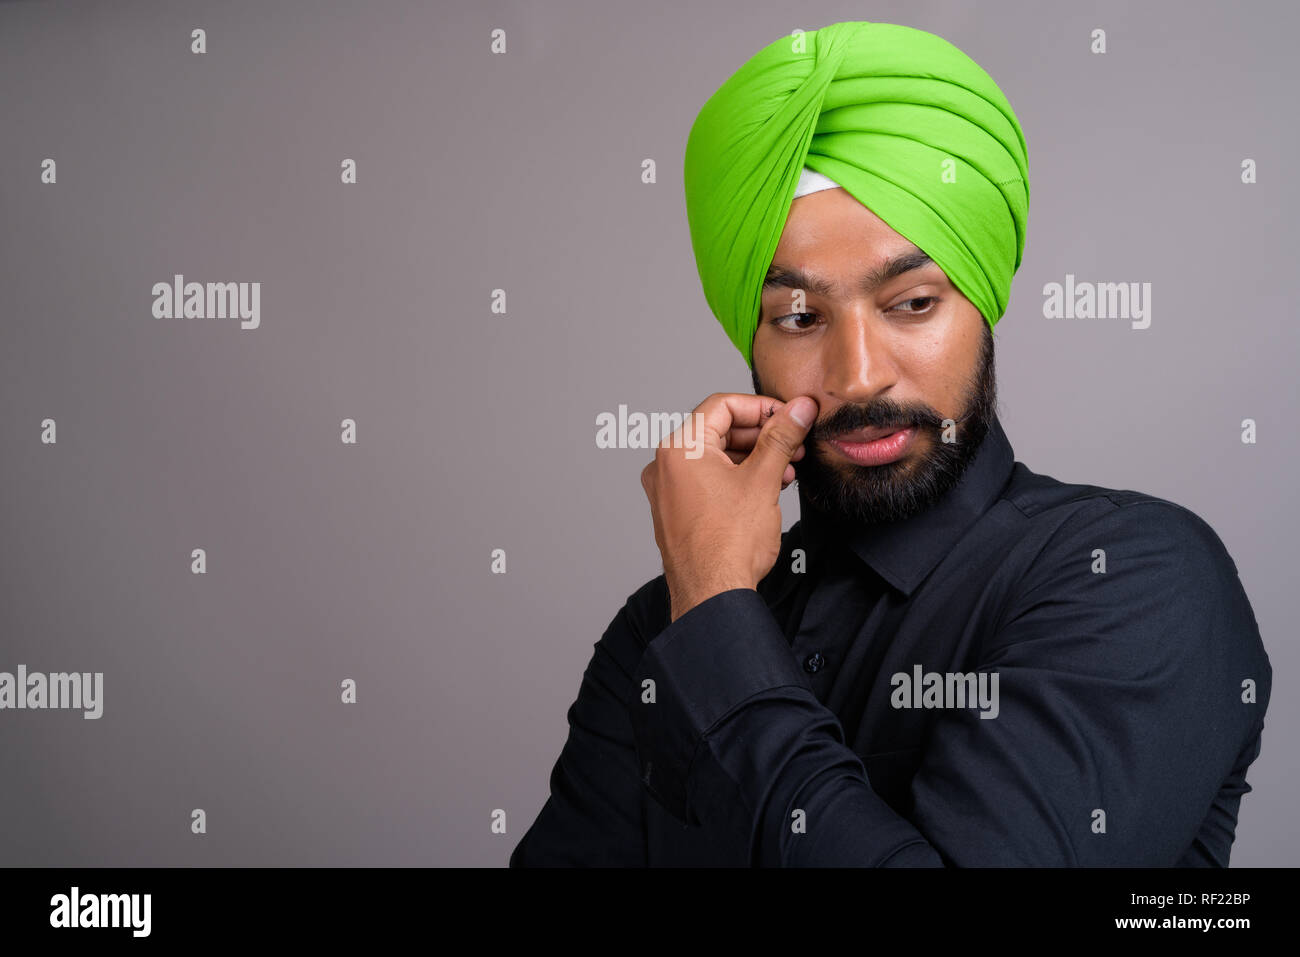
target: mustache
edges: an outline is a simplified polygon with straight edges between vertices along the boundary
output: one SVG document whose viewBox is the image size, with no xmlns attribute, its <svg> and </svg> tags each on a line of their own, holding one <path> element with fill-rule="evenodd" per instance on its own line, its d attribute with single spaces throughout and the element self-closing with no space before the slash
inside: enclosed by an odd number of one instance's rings
<svg viewBox="0 0 1300 957">
<path fill-rule="evenodd" d="M 813 441 L 834 438 L 840 435 L 866 428 L 889 428 L 900 429 L 916 426 L 920 428 L 941 429 L 946 421 L 950 420 L 958 425 L 969 421 L 976 416 L 978 410 L 972 409 L 957 417 L 940 416 L 933 409 L 926 407 L 908 409 L 896 406 L 856 406 L 842 405 L 824 420 L 815 421 L 808 434 L 807 441 Z"/>
</svg>

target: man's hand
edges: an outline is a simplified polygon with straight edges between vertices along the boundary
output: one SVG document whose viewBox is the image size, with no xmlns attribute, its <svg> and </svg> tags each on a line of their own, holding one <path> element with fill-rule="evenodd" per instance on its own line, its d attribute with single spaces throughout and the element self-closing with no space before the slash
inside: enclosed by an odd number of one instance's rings
<svg viewBox="0 0 1300 957">
<path fill-rule="evenodd" d="M 780 553 L 781 517 L 778 494 L 795 478 L 792 462 L 804 457 L 803 441 L 817 413 L 816 401 L 802 395 L 787 403 L 765 396 L 726 393 L 712 395 L 696 408 L 682 428 L 659 444 L 653 462 L 642 471 L 642 482 L 651 506 L 656 541 L 661 552 L 671 600 L 673 621 L 709 597 L 734 588 L 754 588 L 772 567 Z"/>
</svg>

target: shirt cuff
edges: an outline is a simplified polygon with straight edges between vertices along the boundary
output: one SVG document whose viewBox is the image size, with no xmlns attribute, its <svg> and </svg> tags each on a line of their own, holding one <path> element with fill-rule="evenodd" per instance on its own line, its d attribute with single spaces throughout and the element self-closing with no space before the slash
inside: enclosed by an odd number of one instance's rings
<svg viewBox="0 0 1300 957">
<path fill-rule="evenodd" d="M 795 661 L 790 644 L 762 598 L 754 589 L 737 588 L 714 595 L 678 618 L 648 643 L 634 675 L 634 699 L 628 703 L 642 781 L 652 796 L 676 818 L 694 826 L 702 823 L 692 810 L 690 771 L 702 741 L 711 729 L 752 696 L 775 688 L 797 686 L 812 694 L 812 686 Z"/>
</svg>

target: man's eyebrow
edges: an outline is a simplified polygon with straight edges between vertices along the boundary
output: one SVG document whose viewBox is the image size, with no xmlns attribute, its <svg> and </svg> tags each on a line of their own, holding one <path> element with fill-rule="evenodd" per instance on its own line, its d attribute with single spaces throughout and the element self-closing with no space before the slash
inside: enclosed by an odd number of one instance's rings
<svg viewBox="0 0 1300 957">
<path fill-rule="evenodd" d="M 776 288 L 804 289 L 816 295 L 830 298 L 835 294 L 837 284 L 823 277 L 795 268 L 774 264 L 769 268 L 763 284 L 763 289 Z M 904 273 L 931 265 L 934 260 L 915 245 L 912 250 L 891 258 L 861 278 L 859 288 L 862 293 L 869 293 L 882 284 Z"/>
</svg>

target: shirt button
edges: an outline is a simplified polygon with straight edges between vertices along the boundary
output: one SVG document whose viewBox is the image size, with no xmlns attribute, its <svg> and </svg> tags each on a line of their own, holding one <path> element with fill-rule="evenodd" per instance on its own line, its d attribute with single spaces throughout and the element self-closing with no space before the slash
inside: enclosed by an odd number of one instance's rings
<svg viewBox="0 0 1300 957">
<path fill-rule="evenodd" d="M 825 660 L 820 652 L 814 652 L 805 659 L 803 665 L 805 670 L 811 673 L 816 673 L 824 666 Z"/>
</svg>

